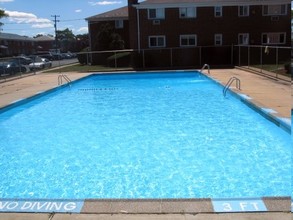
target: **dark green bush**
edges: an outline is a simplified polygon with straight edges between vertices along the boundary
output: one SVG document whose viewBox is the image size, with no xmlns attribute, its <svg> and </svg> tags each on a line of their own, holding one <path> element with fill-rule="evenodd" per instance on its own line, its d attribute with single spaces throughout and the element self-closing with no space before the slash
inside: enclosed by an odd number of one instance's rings
<svg viewBox="0 0 293 220">
<path fill-rule="evenodd" d="M 85 52 L 89 52 L 90 50 L 90 49 L 88 46 L 86 49 L 85 47 L 82 51 L 81 49 L 81 52 L 77 54 L 77 57 L 80 64 L 83 65 L 88 64 L 88 60 L 87 58 L 88 54 Z"/>
</svg>

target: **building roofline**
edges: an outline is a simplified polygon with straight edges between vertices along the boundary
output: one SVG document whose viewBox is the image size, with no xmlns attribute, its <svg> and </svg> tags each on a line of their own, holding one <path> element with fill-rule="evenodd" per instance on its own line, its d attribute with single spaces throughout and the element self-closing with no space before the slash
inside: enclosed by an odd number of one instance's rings
<svg viewBox="0 0 293 220">
<path fill-rule="evenodd" d="M 17 35 L 19 34 L 6 33 L 2 32 L 1 34 L 0 32 L 0 39 L 10 40 L 14 40 L 29 41 L 35 41 L 35 39 L 27 36 Z"/>
<path fill-rule="evenodd" d="M 273 0 L 236 0 L 238 1 L 232 0 L 219 0 L 215 2 L 214 0 L 189 0 L 175 1 L 161 0 L 156 1 L 158 2 L 149 1 L 145 1 L 138 4 L 132 6 L 138 9 L 159 8 L 169 8 L 188 7 L 192 7 L 190 6 L 197 7 L 226 6 L 230 6 L 249 5 L 274 5 L 285 4 L 289 4 L 292 2 L 289 0 L 277 0 L 279 1 Z"/>
<path fill-rule="evenodd" d="M 120 20 L 128 20 L 128 6 L 124 6 L 124 7 L 119 8 L 109 11 L 106 12 L 101 14 L 97 14 L 97 15 L 86 18 L 85 20 L 90 22 L 93 21 L 103 21 Z"/>
</svg>

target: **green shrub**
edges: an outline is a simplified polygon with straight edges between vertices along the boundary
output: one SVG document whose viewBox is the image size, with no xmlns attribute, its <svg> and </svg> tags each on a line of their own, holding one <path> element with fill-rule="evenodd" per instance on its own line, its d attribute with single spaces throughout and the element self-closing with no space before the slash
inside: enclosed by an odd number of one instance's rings
<svg viewBox="0 0 293 220">
<path fill-rule="evenodd" d="M 86 49 L 85 47 L 82 51 L 81 49 L 81 52 L 77 54 L 77 57 L 80 64 L 83 65 L 88 64 L 88 60 L 87 58 L 88 54 L 84 52 L 89 52 L 90 50 L 90 49 L 88 46 Z"/>
</svg>

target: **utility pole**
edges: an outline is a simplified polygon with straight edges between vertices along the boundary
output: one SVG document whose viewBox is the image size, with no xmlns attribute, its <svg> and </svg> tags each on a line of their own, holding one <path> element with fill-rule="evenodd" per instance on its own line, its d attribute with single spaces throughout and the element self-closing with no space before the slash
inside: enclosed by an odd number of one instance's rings
<svg viewBox="0 0 293 220">
<path fill-rule="evenodd" d="M 58 15 L 51 15 L 51 17 L 54 17 L 53 23 L 54 21 L 55 35 L 55 51 L 57 54 L 58 44 L 57 29 L 57 22 L 60 22 L 60 20 L 57 20 L 57 17 L 61 17 Z"/>
</svg>

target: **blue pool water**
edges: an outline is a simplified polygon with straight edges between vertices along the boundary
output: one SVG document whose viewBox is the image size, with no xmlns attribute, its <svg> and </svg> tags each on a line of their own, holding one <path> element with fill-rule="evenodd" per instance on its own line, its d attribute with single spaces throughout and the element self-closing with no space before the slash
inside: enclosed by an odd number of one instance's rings
<svg viewBox="0 0 293 220">
<path fill-rule="evenodd" d="M 291 195 L 291 166 L 290 135 L 254 111 L 229 93 L 224 98 L 221 86 L 199 73 L 190 73 L 95 75 L 53 92 L 0 113 L 0 198 L 64 198 L 69 199 L 92 198 L 214 198 L 237 197 L 284 196 Z"/>
</svg>

